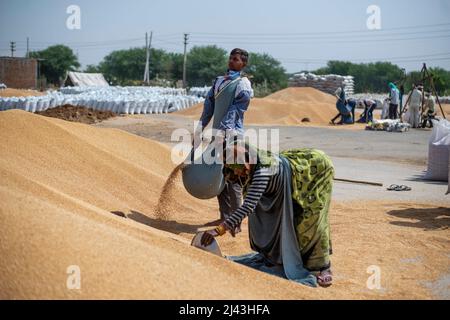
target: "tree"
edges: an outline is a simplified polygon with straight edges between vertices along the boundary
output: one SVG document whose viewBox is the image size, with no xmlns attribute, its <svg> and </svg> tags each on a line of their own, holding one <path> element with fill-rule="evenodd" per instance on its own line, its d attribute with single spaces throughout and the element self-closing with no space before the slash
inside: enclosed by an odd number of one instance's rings
<svg viewBox="0 0 450 320">
<path fill-rule="evenodd" d="M 183 76 L 183 58 L 184 60 L 183 54 L 177 53 L 168 53 L 168 63 L 167 67 L 166 67 L 169 74 L 170 74 L 169 79 L 176 80 L 181 80 Z"/>
<path fill-rule="evenodd" d="M 191 49 L 188 56 L 187 69 L 187 79 L 190 86 L 197 86 L 210 85 L 213 80 L 219 75 L 224 74 L 227 68 L 228 52 L 225 50 L 216 46 L 198 46 Z M 281 63 L 268 54 L 250 53 L 248 65 L 244 71 L 251 77 L 251 81 L 258 96 L 262 96 L 281 89 L 287 87 L 287 76 L 285 70 L 281 65 Z"/>
<path fill-rule="evenodd" d="M 123 84 L 127 80 L 137 80 L 143 78 L 146 57 L 145 48 L 133 48 L 126 50 L 118 50 L 112 52 L 105 57 L 99 65 L 99 68 L 104 75 L 106 79 L 114 84 Z"/>
<path fill-rule="evenodd" d="M 280 62 L 269 55 L 265 53 L 261 54 L 257 53 L 250 53 L 248 66 L 246 67 L 245 72 L 249 74 L 257 96 L 263 96 L 273 92 L 287 87 L 288 76 L 287 76 L 286 71 L 282 66 Z"/>
<path fill-rule="evenodd" d="M 132 48 L 130 49 L 113 51 L 105 57 L 99 65 L 98 70 L 103 73 L 106 79 L 114 84 L 126 85 L 129 84 L 136 84 L 142 82 L 145 68 L 146 56 L 146 48 Z M 176 80 L 174 74 L 178 76 L 180 67 L 180 54 L 167 54 L 164 50 L 152 48 L 150 52 L 150 79 L 161 78 L 169 80 Z"/>
<path fill-rule="evenodd" d="M 326 74 L 349 75 L 353 76 L 355 81 L 355 92 L 370 92 L 375 93 L 388 91 L 388 82 L 397 82 L 404 77 L 402 68 L 389 62 L 380 62 L 364 64 L 365 63 L 357 64 L 345 61 L 329 61 L 326 67 L 318 69 L 314 73 L 322 75 Z"/>
<path fill-rule="evenodd" d="M 214 45 L 215 46 L 196 46 L 191 49 L 187 57 L 187 81 L 190 86 L 198 86 L 211 85 L 212 81 L 220 74 L 224 74 L 227 68 L 227 52 L 225 50 Z"/>
<path fill-rule="evenodd" d="M 91 65 L 87 65 L 84 71 L 84 72 L 89 73 L 101 73 L 101 72 L 98 66 L 90 64 Z"/>
<path fill-rule="evenodd" d="M 432 76 L 433 76 L 433 80 L 435 87 L 435 88 L 439 95 L 443 96 L 444 95 L 448 95 L 450 92 L 450 71 L 448 71 L 442 68 L 437 67 L 435 68 L 430 68 L 429 71 Z"/>
<path fill-rule="evenodd" d="M 48 47 L 44 50 L 40 51 L 30 52 L 30 57 L 35 58 L 44 59 L 41 63 L 41 71 L 42 75 L 46 77 L 47 81 L 51 83 L 56 85 L 60 85 L 65 78 L 68 71 L 73 71 L 77 70 L 80 66 L 78 59 L 73 52 L 71 48 L 63 45 L 56 45 Z"/>
</svg>

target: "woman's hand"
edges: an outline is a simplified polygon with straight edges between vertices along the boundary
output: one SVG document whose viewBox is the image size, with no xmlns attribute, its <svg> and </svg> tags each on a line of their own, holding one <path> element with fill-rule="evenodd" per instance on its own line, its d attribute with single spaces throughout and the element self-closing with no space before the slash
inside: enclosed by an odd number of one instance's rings
<svg viewBox="0 0 450 320">
<path fill-rule="evenodd" d="M 219 226 L 212 230 L 206 231 L 202 236 L 201 241 L 201 245 L 206 247 L 207 246 L 211 244 L 216 236 L 221 236 L 225 234 L 226 233 L 226 229 L 224 224 L 220 224 Z"/>
<path fill-rule="evenodd" d="M 216 236 L 218 236 L 218 234 L 215 230 L 210 230 L 203 233 L 201 240 L 201 245 L 205 247 L 210 245 L 213 241 Z"/>
</svg>

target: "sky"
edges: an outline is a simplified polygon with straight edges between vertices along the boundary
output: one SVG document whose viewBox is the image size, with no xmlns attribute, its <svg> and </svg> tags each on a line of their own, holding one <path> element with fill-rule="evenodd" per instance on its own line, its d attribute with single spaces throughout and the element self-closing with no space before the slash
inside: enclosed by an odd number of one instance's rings
<svg viewBox="0 0 450 320">
<path fill-rule="evenodd" d="M 0 56 L 10 56 L 10 41 L 17 42 L 15 56 L 24 56 L 26 52 L 26 40 L 29 36 L 30 50 L 40 50 L 54 44 L 65 44 L 73 49 L 83 67 L 89 64 L 97 64 L 111 51 L 145 46 L 145 33 L 153 32 L 152 47 L 183 53 L 183 33 L 189 33 L 188 50 L 194 46 L 215 44 L 229 51 L 237 46 L 253 52 L 267 53 L 280 61 L 288 72 L 296 72 L 304 70 L 313 70 L 326 65 L 327 60 L 344 60 L 358 63 L 380 61 L 390 61 L 409 71 L 421 69 L 423 61 L 432 68 L 437 66 L 450 70 L 450 0 L 444 0 L 336 0 L 332 1 L 318 0 L 253 0 L 224 2 L 208 0 L 187 1 L 177 0 L 25 0 L 0 0 Z M 67 11 L 73 4 L 79 8 L 79 16 Z M 367 10 L 376 5 L 377 12 Z M 376 27 L 380 29 L 368 29 L 368 19 L 371 28 Z"/>
</svg>

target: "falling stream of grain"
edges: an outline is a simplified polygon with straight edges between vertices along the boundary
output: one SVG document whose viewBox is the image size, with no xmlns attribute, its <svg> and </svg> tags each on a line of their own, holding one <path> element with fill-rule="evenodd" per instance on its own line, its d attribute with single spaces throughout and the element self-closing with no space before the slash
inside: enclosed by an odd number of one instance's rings
<svg viewBox="0 0 450 320">
<path fill-rule="evenodd" d="M 160 196 L 158 202 L 155 212 L 157 218 L 163 220 L 168 220 L 171 216 L 174 210 L 173 205 L 176 202 L 174 194 L 175 188 L 175 184 L 179 175 L 185 164 L 182 163 L 176 167 L 171 173 L 169 177 L 164 185 Z"/>
</svg>

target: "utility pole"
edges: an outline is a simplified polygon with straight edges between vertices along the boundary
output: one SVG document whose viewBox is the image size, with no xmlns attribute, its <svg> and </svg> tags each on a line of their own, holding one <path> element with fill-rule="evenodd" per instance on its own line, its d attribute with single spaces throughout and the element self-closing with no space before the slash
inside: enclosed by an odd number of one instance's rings
<svg viewBox="0 0 450 320">
<path fill-rule="evenodd" d="M 186 32 L 184 35 L 184 53 L 183 70 L 183 88 L 185 88 L 187 87 L 186 76 L 186 71 L 187 53 L 188 36 L 189 36 Z"/>
<path fill-rule="evenodd" d="M 14 57 L 14 53 L 16 50 L 16 42 L 12 42 L 12 40 L 10 43 L 11 57 Z"/>
<path fill-rule="evenodd" d="M 29 37 L 27 37 L 27 45 L 26 54 L 26 58 L 29 58 Z"/>
<path fill-rule="evenodd" d="M 149 61 L 148 50 L 148 35 L 147 31 L 145 35 L 145 39 L 146 57 L 146 63 L 144 73 L 144 80 L 143 78 L 144 83 L 148 83 L 148 65 Z"/>
<path fill-rule="evenodd" d="M 151 32 L 150 35 L 150 42 L 148 39 L 148 33 L 146 33 L 146 62 L 144 76 L 144 83 L 146 83 L 148 85 L 150 82 L 150 67 L 149 63 L 150 63 L 151 50 L 152 36 L 153 32 Z"/>
</svg>

